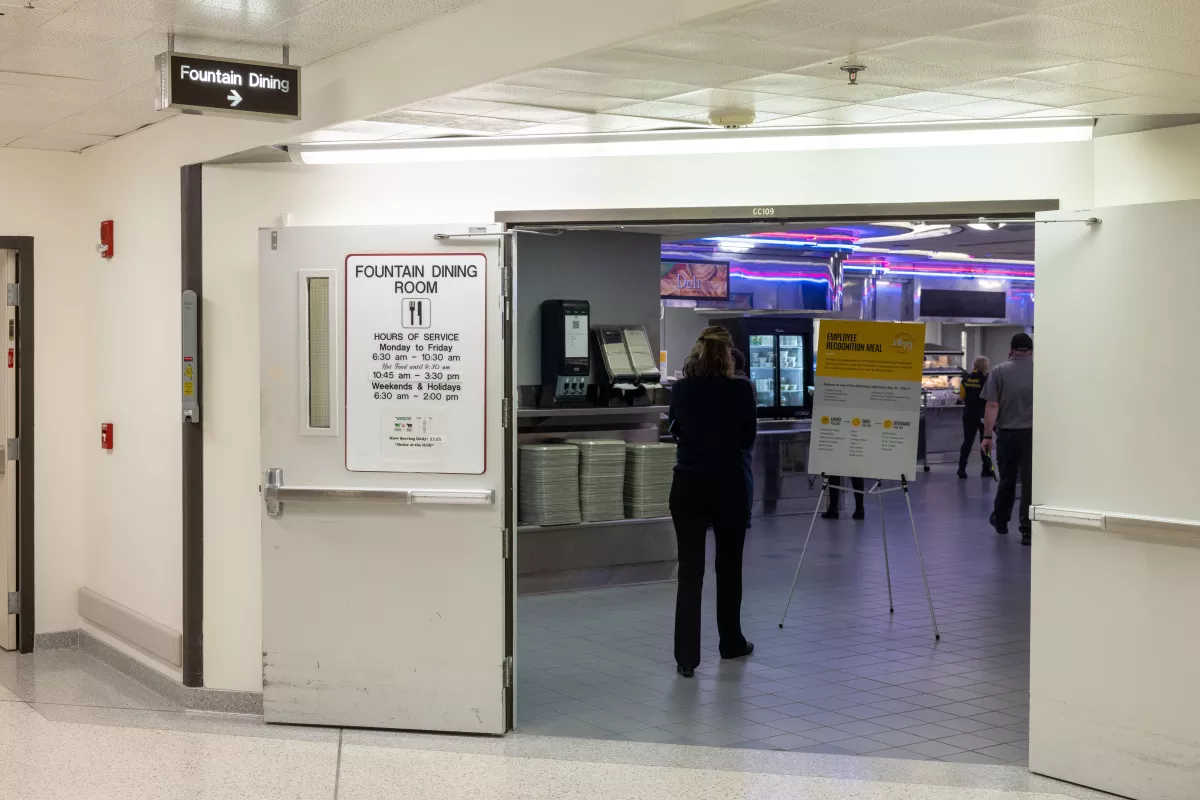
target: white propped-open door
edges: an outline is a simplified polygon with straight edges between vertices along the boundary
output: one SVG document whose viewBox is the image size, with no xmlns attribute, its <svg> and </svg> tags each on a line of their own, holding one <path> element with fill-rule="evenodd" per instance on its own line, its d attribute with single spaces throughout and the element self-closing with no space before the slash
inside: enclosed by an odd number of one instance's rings
<svg viewBox="0 0 1200 800">
<path fill-rule="evenodd" d="M 1200 218 L 1200 200 L 1097 209 L 1081 214 L 1048 214 L 1042 218 L 1100 218 L 1099 224 L 1059 223 L 1037 225 L 1034 498 L 1030 763 L 1032 771 L 1140 800 L 1193 800 L 1200 796 L 1200 553 L 1200 437 L 1196 422 L 1200 375 L 1194 365 L 1200 335 L 1196 320 L 1200 278 L 1192 235 Z"/>
<path fill-rule="evenodd" d="M 498 734 L 507 730 L 506 695 L 512 667 L 506 660 L 507 555 L 502 500 L 505 483 L 505 433 L 501 415 L 505 381 L 505 351 L 501 307 L 503 238 L 486 225 L 382 227 L 289 227 L 260 233 L 260 278 L 262 398 L 264 710 L 269 722 Z"/>
<path fill-rule="evenodd" d="M 12 454 L 5 453 L 0 460 L 0 546 L 0 574 L 6 598 L 18 590 L 17 571 L 17 486 L 18 461 L 8 459 Z M 7 358 L 0 390 L 0 447 L 9 439 L 17 437 L 16 350 L 16 307 L 5 306 L 5 319 Z M 0 618 L 0 649 L 13 650 L 17 648 L 17 614 L 5 613 Z M 9 250 L 0 250 L 0 262 L 2 266 L 5 284 L 16 284 L 16 252 Z"/>
</svg>

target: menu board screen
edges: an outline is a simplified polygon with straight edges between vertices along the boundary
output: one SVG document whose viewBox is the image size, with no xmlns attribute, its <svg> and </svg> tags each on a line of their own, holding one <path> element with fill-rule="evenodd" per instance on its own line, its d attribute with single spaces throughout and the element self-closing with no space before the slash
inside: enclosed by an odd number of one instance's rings
<svg viewBox="0 0 1200 800">
<path fill-rule="evenodd" d="M 726 300 L 729 296 L 729 287 L 730 265 L 726 262 L 697 262 L 663 261 L 661 267 L 660 294 L 662 298 L 677 299 L 713 299 Z"/>
</svg>

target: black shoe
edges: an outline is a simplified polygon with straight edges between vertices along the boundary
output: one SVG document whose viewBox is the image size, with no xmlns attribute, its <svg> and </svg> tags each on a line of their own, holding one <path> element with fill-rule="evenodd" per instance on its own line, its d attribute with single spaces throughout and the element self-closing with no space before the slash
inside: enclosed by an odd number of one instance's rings
<svg viewBox="0 0 1200 800">
<path fill-rule="evenodd" d="M 695 670 L 694 668 L 686 668 L 681 666 L 677 666 L 677 673 L 681 676 L 685 678 L 693 678 Z"/>
<path fill-rule="evenodd" d="M 968 475 L 965 469 L 959 469 L 956 476 L 960 479 L 967 479 Z"/>
<path fill-rule="evenodd" d="M 992 472 L 985 470 L 980 472 L 980 477 L 986 478 L 990 478 L 993 476 Z"/>
<path fill-rule="evenodd" d="M 835 520 L 839 519 L 839 512 L 836 508 L 827 510 L 820 516 L 824 519 L 831 520 Z"/>
<path fill-rule="evenodd" d="M 861 520 L 865 519 L 865 512 L 863 508 L 856 508 L 852 516 L 852 520 Z"/>
<path fill-rule="evenodd" d="M 1021 539 L 1021 544 L 1027 546 L 1031 545 L 1031 530 L 1027 529 L 1020 529 Z"/>
<path fill-rule="evenodd" d="M 1009 531 L 1006 523 L 1002 523 L 998 522 L 995 512 L 992 512 L 989 518 L 989 523 L 995 530 L 997 534 L 1003 535 L 1007 535 Z"/>
<path fill-rule="evenodd" d="M 755 644 L 747 640 L 744 652 L 738 655 L 728 656 L 722 655 L 722 658 L 727 660 L 746 657 L 752 654 L 755 649 Z"/>
</svg>

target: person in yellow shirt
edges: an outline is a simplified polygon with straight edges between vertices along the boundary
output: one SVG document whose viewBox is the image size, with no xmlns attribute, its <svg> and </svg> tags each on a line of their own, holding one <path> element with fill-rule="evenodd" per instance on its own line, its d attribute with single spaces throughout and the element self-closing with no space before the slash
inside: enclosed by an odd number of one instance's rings
<svg viewBox="0 0 1200 800">
<path fill-rule="evenodd" d="M 961 447 L 958 471 L 958 477 L 965 480 L 968 476 L 966 466 L 977 436 L 983 437 L 983 423 L 987 403 L 982 398 L 982 393 L 990 371 L 990 363 L 988 358 L 981 356 L 974 360 L 971 372 L 962 378 L 959 394 L 964 401 L 963 412 L 963 443 Z M 983 452 L 982 477 L 990 477 L 993 473 L 992 461 L 988 452 Z"/>
</svg>

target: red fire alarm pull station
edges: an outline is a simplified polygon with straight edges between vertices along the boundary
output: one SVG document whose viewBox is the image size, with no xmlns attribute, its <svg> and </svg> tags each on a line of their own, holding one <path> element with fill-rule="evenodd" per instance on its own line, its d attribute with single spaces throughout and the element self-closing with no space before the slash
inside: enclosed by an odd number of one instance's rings
<svg viewBox="0 0 1200 800">
<path fill-rule="evenodd" d="M 102 449 L 110 451 L 113 449 L 113 423 L 102 423 L 101 430 L 101 445 Z"/>
<path fill-rule="evenodd" d="M 112 220 L 101 221 L 100 232 L 100 243 L 96 248 L 102 258 L 111 259 L 114 254 L 114 224 Z"/>
</svg>

